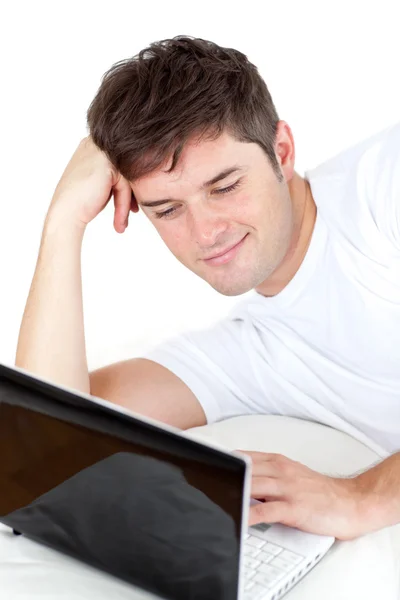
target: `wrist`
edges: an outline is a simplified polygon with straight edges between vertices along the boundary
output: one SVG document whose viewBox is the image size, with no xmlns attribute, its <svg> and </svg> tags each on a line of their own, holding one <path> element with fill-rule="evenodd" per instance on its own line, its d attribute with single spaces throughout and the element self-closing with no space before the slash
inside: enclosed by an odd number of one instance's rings
<svg viewBox="0 0 400 600">
<path fill-rule="evenodd" d="M 48 236 L 52 236 L 74 238 L 78 240 L 82 240 L 86 229 L 86 224 L 66 212 L 54 207 L 50 207 L 46 216 L 44 226 L 44 233 Z"/>
<path fill-rule="evenodd" d="M 357 510 L 359 525 L 362 534 L 373 532 L 385 526 L 385 521 L 386 507 L 381 496 L 375 488 L 375 483 L 369 472 L 365 472 L 353 478 L 354 494 L 357 504 Z"/>
<path fill-rule="evenodd" d="M 336 486 L 337 507 L 338 513 L 342 519 L 342 525 L 345 524 L 343 530 L 339 535 L 335 534 L 338 539 L 345 540 L 351 540 L 370 532 L 371 517 L 370 513 L 371 509 L 371 503 L 369 494 L 367 494 L 365 489 L 360 485 L 356 477 L 341 477 L 334 479 Z"/>
</svg>

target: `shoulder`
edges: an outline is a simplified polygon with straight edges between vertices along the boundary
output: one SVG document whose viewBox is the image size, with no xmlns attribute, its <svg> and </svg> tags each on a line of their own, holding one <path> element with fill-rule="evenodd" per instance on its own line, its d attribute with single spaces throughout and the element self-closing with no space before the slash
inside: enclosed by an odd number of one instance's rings
<svg viewBox="0 0 400 600">
<path fill-rule="evenodd" d="M 400 122 L 387 128 L 372 138 L 360 163 L 359 182 L 365 186 L 366 200 L 369 209 L 378 229 L 386 236 L 390 243 L 400 252 Z"/>
<path fill-rule="evenodd" d="M 352 231 L 355 236 L 365 237 L 370 241 L 377 236 L 396 253 L 400 253 L 400 121 L 360 141 L 307 172 L 319 208 L 338 229 L 357 227 L 360 231 Z"/>
</svg>

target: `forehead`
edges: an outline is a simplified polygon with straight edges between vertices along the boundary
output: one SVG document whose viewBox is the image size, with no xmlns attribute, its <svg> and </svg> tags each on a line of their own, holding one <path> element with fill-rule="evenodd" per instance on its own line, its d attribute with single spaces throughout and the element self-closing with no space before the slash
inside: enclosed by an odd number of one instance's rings
<svg viewBox="0 0 400 600">
<path fill-rule="evenodd" d="M 227 132 L 223 132 L 217 139 L 199 141 L 195 139 L 187 143 L 183 149 L 176 167 L 170 174 L 166 172 L 172 161 L 172 156 L 162 165 L 158 169 L 131 183 L 135 195 L 146 196 L 160 190 L 190 183 L 199 187 L 205 181 L 212 178 L 216 173 L 237 163 L 245 164 L 246 152 L 251 144 L 240 142 Z"/>
</svg>

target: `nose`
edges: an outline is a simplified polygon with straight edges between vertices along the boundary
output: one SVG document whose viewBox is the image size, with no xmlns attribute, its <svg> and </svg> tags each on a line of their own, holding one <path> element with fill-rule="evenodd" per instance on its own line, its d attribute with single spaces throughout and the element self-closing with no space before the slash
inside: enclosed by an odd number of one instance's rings
<svg viewBox="0 0 400 600">
<path fill-rule="evenodd" d="M 217 244 L 220 237 L 228 228 L 228 224 L 227 219 L 220 214 L 217 213 L 209 207 L 196 207 L 196 209 L 191 211 L 190 218 L 190 227 L 192 239 L 197 242 L 199 246 L 203 249 L 211 248 Z"/>
</svg>

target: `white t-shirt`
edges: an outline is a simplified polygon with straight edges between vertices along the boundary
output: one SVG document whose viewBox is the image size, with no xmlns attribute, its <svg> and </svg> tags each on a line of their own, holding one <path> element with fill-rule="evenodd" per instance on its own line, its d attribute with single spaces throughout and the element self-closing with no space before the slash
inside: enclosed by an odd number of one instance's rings
<svg viewBox="0 0 400 600">
<path fill-rule="evenodd" d="M 161 345 L 144 356 L 168 368 L 187 384 L 201 403 L 209 423 L 243 414 L 280 414 L 319 422 L 351 434 L 383 455 L 400 450 L 400 122 L 350 148 L 303 175 L 310 183 L 317 208 L 316 222 L 307 253 L 297 273 L 283 290 L 273 297 L 265 297 L 254 291 L 241 300 L 224 320 L 206 330 L 186 333 Z"/>
</svg>

